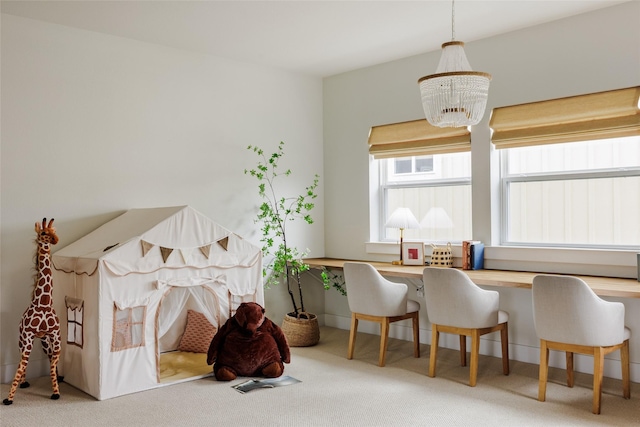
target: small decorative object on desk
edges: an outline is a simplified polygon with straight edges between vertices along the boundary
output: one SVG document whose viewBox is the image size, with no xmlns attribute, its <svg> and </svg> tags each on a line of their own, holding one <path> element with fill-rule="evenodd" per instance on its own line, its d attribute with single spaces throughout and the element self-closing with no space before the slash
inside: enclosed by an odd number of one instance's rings
<svg viewBox="0 0 640 427">
<path fill-rule="evenodd" d="M 475 240 L 467 240 L 462 242 L 462 268 L 465 270 L 478 270 L 484 268 L 484 245 L 481 241 Z"/>
<path fill-rule="evenodd" d="M 449 242 L 446 247 L 439 247 L 433 244 L 433 251 L 431 257 L 431 261 L 430 265 L 433 267 L 453 267 L 453 260 L 451 247 L 451 243 Z"/>
<path fill-rule="evenodd" d="M 471 246 L 470 252 L 471 257 L 470 270 L 479 270 L 484 268 L 484 251 L 485 245 L 482 243 L 476 243 Z"/>
<path fill-rule="evenodd" d="M 424 242 L 403 242 L 402 249 L 402 257 L 404 265 L 424 265 Z"/>
</svg>

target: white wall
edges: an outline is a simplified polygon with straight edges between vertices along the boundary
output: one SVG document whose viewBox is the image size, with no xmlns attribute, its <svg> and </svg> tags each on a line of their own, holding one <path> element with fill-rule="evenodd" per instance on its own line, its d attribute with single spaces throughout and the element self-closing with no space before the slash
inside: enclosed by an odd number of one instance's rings
<svg viewBox="0 0 640 427">
<path fill-rule="evenodd" d="M 473 207 L 473 238 L 498 244 L 499 204 L 497 154 L 490 144 L 488 124 L 490 109 L 495 107 L 640 85 L 640 2 L 629 3 L 466 44 L 465 51 L 474 70 L 492 73 L 493 77 L 485 120 L 472 129 Z M 440 55 L 438 51 L 326 78 L 324 82 L 325 230 L 325 252 L 327 257 L 390 262 L 395 256 L 367 252 L 365 246 L 370 237 L 370 228 L 376 229 L 375 216 L 370 219 L 370 204 L 376 205 L 375 185 L 370 189 L 370 160 L 368 154 L 367 137 L 371 126 L 423 118 L 417 81 L 420 77 L 435 72 Z M 623 277 L 636 277 L 635 253 L 621 253 L 619 265 L 603 264 L 592 267 L 580 259 L 599 259 L 601 254 L 560 250 L 552 255 L 541 255 L 539 251 L 516 251 L 512 249 L 487 248 L 487 268 L 538 269 L 579 274 L 597 273 Z M 501 295 L 501 306 L 511 313 L 510 327 L 511 357 L 536 364 L 539 356 L 538 342 L 533 329 L 530 290 L 497 288 Z M 326 305 L 325 323 L 349 329 L 349 311 L 345 301 L 334 293 L 328 293 Z M 634 331 L 640 331 L 640 299 L 620 299 L 626 305 L 626 322 Z M 640 339 L 631 340 L 632 381 L 640 382 Z M 429 342 L 430 333 L 426 310 L 421 311 L 422 341 Z M 608 358 L 606 376 L 620 377 L 619 364 Z M 496 341 L 483 342 L 483 351 L 498 355 Z M 577 369 L 587 373 L 592 369 L 591 360 L 577 362 Z M 409 332 L 401 327 L 394 329 L 396 336 L 410 339 Z M 464 41 L 464 27 L 457 30 L 457 39 Z M 557 367 L 562 358 L 552 358 Z M 415 296 L 415 282 L 409 286 Z M 456 347 L 456 339 L 446 344 Z M 616 353 L 611 359 L 620 359 Z M 527 258 L 533 255 L 535 262 Z"/>
<path fill-rule="evenodd" d="M 181 205 L 188 204 L 225 227 L 260 245 L 259 226 L 253 222 L 258 207 L 257 182 L 242 172 L 256 165 L 256 156 L 245 147 L 256 144 L 271 152 L 281 140 L 286 142 L 282 169 L 292 168 L 294 177 L 288 184 L 296 194 L 312 183 L 315 172 L 322 175 L 322 80 L 218 58 L 2 14 L 2 56 L 1 247 L 1 289 L 0 370 L 2 382 L 12 381 L 20 356 L 18 348 L 18 324 L 30 301 L 33 281 L 34 223 L 44 217 L 54 217 L 60 239 L 55 252 L 130 208 Z M 322 180 L 313 225 L 291 223 L 292 243 L 311 250 L 313 256 L 323 256 L 324 201 Z M 280 290 L 266 292 L 268 315 L 279 320 L 289 307 Z M 46 360 L 38 344 L 31 356 L 28 376 L 46 375 Z"/>
</svg>

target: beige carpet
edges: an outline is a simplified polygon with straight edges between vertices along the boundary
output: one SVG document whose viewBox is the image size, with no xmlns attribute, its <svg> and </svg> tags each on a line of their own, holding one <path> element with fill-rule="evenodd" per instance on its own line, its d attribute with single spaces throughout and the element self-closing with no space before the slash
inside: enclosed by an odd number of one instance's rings
<svg viewBox="0 0 640 427">
<path fill-rule="evenodd" d="M 640 425 L 640 384 L 632 383 L 631 400 L 623 400 L 620 380 L 605 379 L 601 415 L 591 414 L 592 376 L 577 374 L 575 387 L 570 389 L 563 385 L 564 371 L 551 369 L 546 402 L 537 402 L 537 365 L 511 361 L 512 375 L 503 376 L 499 359 L 481 356 L 477 388 L 467 386 L 469 370 L 458 365 L 458 352 L 443 349 L 439 352 L 437 378 L 427 378 L 429 345 L 421 345 L 422 357 L 416 360 L 412 356 L 412 343 L 396 340 L 390 340 L 386 368 L 377 367 L 379 336 L 358 334 L 355 359 L 346 360 L 348 331 L 322 327 L 320 344 L 313 347 L 292 349 L 292 363 L 285 368 L 285 374 L 301 380 L 298 384 L 240 394 L 230 386 L 247 380 L 243 378 L 229 383 L 221 383 L 209 377 L 99 402 L 67 384 L 62 384 L 60 401 L 50 401 L 51 388 L 47 377 L 32 380 L 31 388 L 18 390 L 12 406 L 0 405 L 0 423 L 1 427 L 24 426 L 240 426 L 556 426 Z M 1 387 L 3 398 L 8 394 L 9 384 Z"/>
</svg>

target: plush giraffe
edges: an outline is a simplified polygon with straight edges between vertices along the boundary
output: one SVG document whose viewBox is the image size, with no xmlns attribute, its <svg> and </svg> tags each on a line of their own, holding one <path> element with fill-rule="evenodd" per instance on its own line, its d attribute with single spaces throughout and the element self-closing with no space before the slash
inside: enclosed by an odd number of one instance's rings
<svg viewBox="0 0 640 427">
<path fill-rule="evenodd" d="M 25 388 L 30 385 L 25 380 L 26 369 L 35 338 L 40 338 L 43 349 L 50 361 L 50 373 L 53 391 L 51 398 L 55 400 L 60 398 L 57 371 L 57 365 L 61 351 L 60 323 L 53 307 L 52 290 L 51 245 L 57 244 L 58 240 L 53 223 L 54 219 L 50 219 L 48 226 L 44 217 L 41 224 L 35 223 L 37 251 L 36 256 L 36 269 L 35 286 L 31 303 L 23 315 L 20 326 L 19 348 L 21 352 L 21 359 L 8 396 L 3 402 L 6 406 L 13 403 L 13 398 L 18 387 Z"/>
</svg>

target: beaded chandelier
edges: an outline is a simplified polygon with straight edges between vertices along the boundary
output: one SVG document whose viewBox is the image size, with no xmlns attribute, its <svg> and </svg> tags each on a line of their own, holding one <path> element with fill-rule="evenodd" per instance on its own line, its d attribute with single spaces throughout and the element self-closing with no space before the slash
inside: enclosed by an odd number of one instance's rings
<svg viewBox="0 0 640 427">
<path fill-rule="evenodd" d="M 420 88 L 423 107 L 426 118 L 430 124 L 440 127 L 463 127 L 477 124 L 483 117 L 487 101 L 489 85 L 492 76 L 488 73 L 472 71 L 463 49 L 464 43 L 459 41 L 455 41 L 454 1 L 452 1 L 452 41 L 442 44 L 442 53 L 436 73 L 423 77 L 418 80 Z"/>
</svg>

